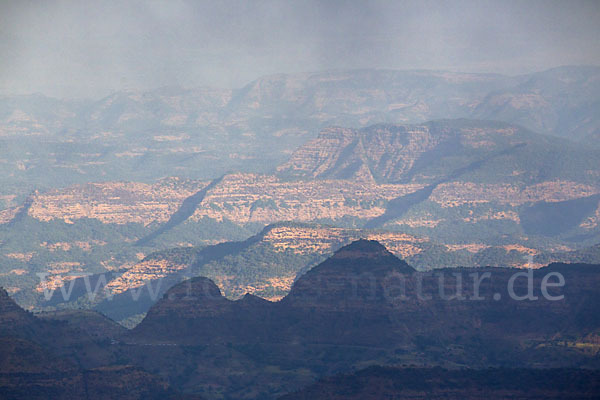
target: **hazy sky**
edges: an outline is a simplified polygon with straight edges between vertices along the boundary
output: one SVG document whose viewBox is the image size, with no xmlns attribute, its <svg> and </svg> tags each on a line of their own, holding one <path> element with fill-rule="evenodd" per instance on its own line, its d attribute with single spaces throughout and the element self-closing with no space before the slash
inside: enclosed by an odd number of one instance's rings
<svg viewBox="0 0 600 400">
<path fill-rule="evenodd" d="M 38 92 L 57 97 L 100 97 L 118 89 L 146 89 L 170 85 L 239 87 L 264 74 L 350 68 L 435 69 L 495 72 L 513 74 L 541 70 L 561 65 L 588 64 L 600 65 L 600 1 L 374 1 L 301 1 L 233 1 L 225 0 L 203 1 L 170 0 L 160 1 L 113 1 L 109 0 L 57 1 L 0 0 L 0 94 Z"/>
</svg>

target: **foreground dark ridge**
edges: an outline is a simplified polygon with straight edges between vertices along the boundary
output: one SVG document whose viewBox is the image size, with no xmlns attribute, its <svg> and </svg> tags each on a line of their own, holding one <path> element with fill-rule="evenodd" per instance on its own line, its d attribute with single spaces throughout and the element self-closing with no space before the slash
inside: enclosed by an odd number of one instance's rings
<svg viewBox="0 0 600 400">
<path fill-rule="evenodd" d="M 136 328 L 124 333 L 112 326 L 110 320 L 89 315 L 60 315 L 37 318 L 18 307 L 4 292 L 0 292 L 0 351 L 0 379 L 16 393 L 26 393 L 29 385 L 42 379 L 54 391 L 77 384 L 64 379 L 102 369 L 100 382 L 109 379 L 114 390 L 126 388 L 124 381 L 130 381 L 136 389 L 129 398 L 139 398 L 140 393 L 170 393 L 181 391 L 212 399 L 273 399 L 301 388 L 320 378 L 363 368 L 368 365 L 383 365 L 481 369 L 492 368 L 584 368 L 600 370 L 600 316 L 597 312 L 600 302 L 600 265 L 553 264 L 532 272 L 506 268 L 450 268 L 428 273 L 418 272 L 374 241 L 360 240 L 345 247 L 298 279 L 287 297 L 275 304 L 249 294 L 237 301 L 227 300 L 211 280 L 200 277 L 183 282 L 169 289 Z M 435 398 L 435 394 L 449 395 L 443 382 L 456 383 L 451 372 L 442 372 L 437 384 L 426 384 L 421 398 Z M 476 378 L 486 374 L 476 371 L 455 386 L 474 388 L 475 392 L 457 392 L 471 395 L 489 384 Z M 505 388 L 517 398 L 532 398 L 507 384 L 501 383 L 498 388 Z M 571 372 L 573 386 L 587 372 Z M 590 387 L 582 384 L 571 392 L 587 394 Z M 437 373 L 424 371 L 422 378 L 425 382 Z M 556 398 L 560 390 L 541 393 Z M 133 366 L 121 374 L 113 373 L 127 365 Z M 532 372 L 534 381 L 547 379 Z M 23 354 L 34 354 L 25 360 L 18 358 Z M 500 375 L 511 377 L 515 374 L 509 371 Z M 557 371 L 547 373 L 552 380 Z"/>
<path fill-rule="evenodd" d="M 600 371 L 594 370 L 564 369 L 511 369 L 507 368 L 497 369 L 467 370 L 463 369 L 450 371 L 438 367 L 429 369 L 421 368 L 370 367 L 357 373 L 326 378 L 298 392 L 283 396 L 280 400 L 342 400 L 409 399 L 413 400 L 424 399 L 458 399 L 462 400 L 486 398 L 490 400 L 503 399 L 597 399 L 600 392 Z"/>
<path fill-rule="evenodd" d="M 384 214 L 369 221 L 363 227 L 369 229 L 377 228 L 382 226 L 387 222 L 394 219 L 399 218 L 405 214 L 411 207 L 420 203 L 428 199 L 436 188 L 442 184 L 456 179 L 469 172 L 471 172 L 479 168 L 487 162 L 493 159 L 512 152 L 527 145 L 524 143 L 519 143 L 507 149 L 502 150 L 489 155 L 484 159 L 477 160 L 464 167 L 455 170 L 448 174 L 448 176 L 437 181 L 417 191 L 394 199 L 389 202 L 387 206 Z"/>
<path fill-rule="evenodd" d="M 506 339 L 512 336 L 578 333 L 593 334 L 600 325 L 600 318 L 588 314 L 600 301 L 593 284 L 600 283 L 600 267 L 592 265 L 574 264 L 555 264 L 530 272 L 506 268 L 449 268 L 419 274 L 410 266 L 390 253 L 379 242 L 360 240 L 342 248 L 330 258 L 312 269 L 296 281 L 289 294 L 279 302 L 272 303 L 250 295 L 236 301 L 227 300 L 211 280 L 200 277 L 185 281 L 171 288 L 150 310 L 144 321 L 133 330 L 132 337 L 154 340 L 177 338 L 186 343 L 203 343 L 220 341 L 225 338 L 234 342 L 269 342 L 274 340 L 284 343 L 303 334 L 315 339 L 315 334 L 319 329 L 328 343 L 358 342 L 357 336 L 367 345 L 389 344 L 388 340 L 400 342 L 420 334 L 436 341 L 457 339 L 463 331 L 471 329 L 489 339 L 495 336 Z M 541 287 L 544 281 L 548 288 Z"/>
<path fill-rule="evenodd" d="M 162 378 L 134 365 L 119 356 L 119 349 L 109 344 L 123 334 L 125 329 L 114 322 L 93 311 L 74 310 L 45 314 L 39 318 L 22 309 L 10 298 L 5 290 L 0 287 L 0 399 L 55 399 L 60 400 L 83 399 L 87 400 L 114 399 L 134 400 L 143 399 L 168 399 L 183 398 Z M 184 397 L 201 400 L 200 396 Z"/>
<path fill-rule="evenodd" d="M 346 371 L 368 364 L 383 364 L 482 368 L 495 367 L 576 367 L 600 368 L 599 350 L 600 316 L 595 312 L 600 305 L 600 265 L 554 264 L 531 272 L 532 299 L 525 299 L 529 290 L 528 272 L 509 268 L 450 268 L 428 273 L 419 273 L 376 242 L 361 240 L 348 245 L 298 279 L 289 294 L 279 302 L 272 303 L 249 294 L 236 302 L 226 299 L 215 284 L 207 278 L 194 278 L 173 287 L 150 310 L 144 320 L 123 339 L 135 358 L 142 360 L 150 353 L 160 354 L 165 347 L 176 349 L 199 348 L 202 367 L 190 366 L 195 372 L 186 377 L 187 384 L 205 393 L 227 391 L 234 398 L 248 390 L 257 391 L 267 398 L 310 382 L 314 378 Z M 228 368 L 212 358 L 216 354 L 230 354 L 249 379 L 243 382 L 228 377 Z M 542 281 L 557 283 L 559 275 L 564 278 L 564 286 L 546 287 L 549 299 L 542 294 Z M 172 367 L 147 361 L 141 362 L 148 368 L 157 368 L 167 375 Z M 218 376 L 218 384 L 207 379 L 205 375 Z M 463 290 L 458 294 L 456 288 L 461 280 Z M 475 279 L 481 282 L 477 290 L 473 284 Z M 511 288 L 516 298 L 509 296 Z"/>
</svg>

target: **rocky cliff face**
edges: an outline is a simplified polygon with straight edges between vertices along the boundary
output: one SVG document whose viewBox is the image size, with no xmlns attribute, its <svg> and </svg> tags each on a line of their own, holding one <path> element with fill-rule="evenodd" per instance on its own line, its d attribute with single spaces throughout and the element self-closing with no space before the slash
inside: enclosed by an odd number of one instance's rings
<svg viewBox="0 0 600 400">
<path fill-rule="evenodd" d="M 191 217 L 194 222 L 205 217 L 220 221 L 227 220 L 241 225 L 255 223 L 271 223 L 283 220 L 308 221 L 376 218 L 385 213 L 388 201 L 416 192 L 434 183 L 429 199 L 441 208 L 470 207 L 497 202 L 501 204 L 491 214 L 472 216 L 478 219 L 509 219 L 518 223 L 519 210 L 505 209 L 535 202 L 555 202 L 590 196 L 600 192 L 600 183 L 596 163 L 598 152 L 532 133 L 513 125 L 490 122 L 459 120 L 434 122 L 421 125 L 378 125 L 358 130 L 343 128 L 327 128 L 316 139 L 299 148 L 287 162 L 278 167 L 278 176 L 241 173 L 227 175 L 209 189 Z M 41 221 L 62 220 L 69 223 L 86 218 L 116 224 L 139 223 L 144 225 L 166 222 L 184 201 L 206 186 L 206 182 L 173 178 L 162 180 L 154 184 L 111 182 L 83 185 L 32 194 L 25 214 Z M 19 212 L 17 207 L 2 212 L 0 223 L 10 223 Z M 303 178 L 300 182 L 284 180 L 281 176 Z"/>
<path fill-rule="evenodd" d="M 441 136 L 433 138 L 427 126 L 416 126 L 412 127 L 398 126 L 381 126 L 367 131 L 354 130 L 345 128 L 328 128 L 322 131 L 318 137 L 296 151 L 288 161 L 278 167 L 278 172 L 284 176 L 327 179 L 345 179 L 369 182 L 375 181 L 392 182 L 398 182 L 404 173 L 408 172 L 417 158 L 424 152 L 433 148 L 447 138 Z"/>
<path fill-rule="evenodd" d="M 555 202 L 590 196 L 600 192 L 595 162 L 598 154 L 569 147 L 562 143 L 535 142 L 531 136 L 521 134 L 518 128 L 507 126 L 499 128 L 477 126 L 478 123 L 468 123 L 461 128 L 440 124 L 410 127 L 397 126 L 375 127 L 359 131 L 337 128 L 324 131 L 319 138 L 298 150 L 279 170 L 280 174 L 312 179 L 308 181 L 285 181 L 274 176 L 250 174 L 231 174 L 210 189 L 191 217 L 194 222 L 206 217 L 219 221 L 227 220 L 242 225 L 253 223 L 265 224 L 286 220 L 302 222 L 355 218 L 367 220 L 384 215 L 388 201 L 414 193 L 433 183 L 429 200 L 445 210 L 468 205 L 473 212 L 481 213 L 477 206 L 500 203 L 484 214 L 474 215 L 470 219 L 508 219 L 519 223 L 517 206 L 538 202 Z M 154 185 L 116 182 L 78 186 L 33 195 L 27 214 L 40 221 L 62 220 L 69 223 L 86 218 L 117 224 L 138 223 L 145 225 L 166 222 L 185 200 L 206 186 L 206 182 L 175 180 L 160 181 Z M 4 212 L 5 217 L 0 222 L 10 223 L 17 213 L 16 209 Z M 577 164 L 577 171 L 570 168 L 556 169 L 556 162 Z M 504 154 L 499 154 L 516 144 L 525 146 Z M 484 150 L 467 141 L 486 142 Z M 588 225 L 597 224 L 596 217 L 592 215 Z M 429 222 L 440 221 L 439 216 L 433 215 Z M 402 222 L 409 225 L 416 223 L 409 218 Z M 562 145 L 560 160 L 554 158 Z"/>
<path fill-rule="evenodd" d="M 41 221 L 47 221 L 58 219 L 69 222 L 84 218 L 96 219 L 104 223 L 120 224 L 139 223 L 146 225 L 152 222 L 166 222 L 169 218 L 178 208 L 184 200 L 203 188 L 208 182 L 193 181 L 174 178 L 162 180 L 152 185 L 134 182 L 122 182 L 92 183 L 70 187 L 65 189 L 55 189 L 48 192 L 36 194 L 28 211 L 30 216 Z"/>
<path fill-rule="evenodd" d="M 496 153 L 517 145 L 526 146 L 530 156 L 545 164 L 544 157 L 550 157 L 551 149 L 566 145 L 542 135 L 537 135 L 519 126 L 503 123 L 468 120 L 454 120 L 432 122 L 420 125 L 376 125 L 360 129 L 353 129 L 333 127 L 325 129 L 317 137 L 295 151 L 288 161 L 276 169 L 281 176 L 315 179 L 346 179 L 392 183 L 409 182 L 430 183 L 447 177 L 452 171 L 466 166 L 475 161 L 488 159 Z M 494 170 L 483 164 L 476 168 L 484 170 L 485 183 L 496 183 L 511 180 L 517 182 L 535 181 L 538 167 L 530 164 L 526 166 L 522 152 L 503 154 L 503 160 L 510 159 L 510 163 L 499 170 Z"/>
</svg>

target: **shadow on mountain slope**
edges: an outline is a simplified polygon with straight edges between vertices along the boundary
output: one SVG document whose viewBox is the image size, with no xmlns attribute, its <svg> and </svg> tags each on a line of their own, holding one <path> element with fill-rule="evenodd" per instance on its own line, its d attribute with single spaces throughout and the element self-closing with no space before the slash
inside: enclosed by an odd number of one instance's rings
<svg viewBox="0 0 600 400">
<path fill-rule="evenodd" d="M 449 182 L 458 178 L 466 173 L 471 172 L 481 167 L 487 162 L 495 158 L 511 153 L 519 148 L 526 146 L 526 143 L 519 143 L 501 151 L 492 154 L 486 158 L 475 161 L 464 167 L 459 168 L 451 172 L 448 176 L 412 193 L 395 198 L 388 203 L 385 213 L 368 221 L 363 228 L 371 229 L 380 227 L 389 221 L 400 217 L 406 213 L 411 207 L 428 199 L 435 188 L 444 183 Z"/>
<path fill-rule="evenodd" d="M 136 246 L 144 246 L 162 234 L 172 229 L 176 226 L 182 223 L 190 217 L 191 217 L 210 189 L 214 188 L 217 184 L 221 182 L 224 176 L 222 176 L 213 180 L 205 187 L 193 195 L 185 199 L 177 211 L 171 216 L 169 220 L 155 231 L 144 237 L 136 242 Z"/>
</svg>

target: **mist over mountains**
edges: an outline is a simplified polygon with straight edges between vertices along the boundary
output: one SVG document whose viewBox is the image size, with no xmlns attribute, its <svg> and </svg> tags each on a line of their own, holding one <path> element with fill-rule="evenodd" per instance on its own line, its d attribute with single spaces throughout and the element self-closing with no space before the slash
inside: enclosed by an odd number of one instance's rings
<svg viewBox="0 0 600 400">
<path fill-rule="evenodd" d="M 98 3 L 67 0 L 1 0 L 0 5 L 0 400 L 77 400 L 242 400 L 600 399 L 600 10 L 598 1 L 510 0 L 302 0 L 104 0 Z"/>
<path fill-rule="evenodd" d="M 432 119 L 455 118 L 489 119 L 519 124 L 536 132 L 559 136 L 591 146 L 597 146 L 598 125 L 597 116 L 600 68 L 594 67 L 563 67 L 539 73 L 510 77 L 499 75 L 420 71 L 362 70 L 290 75 L 275 75 L 261 78 L 238 90 L 201 88 L 189 89 L 166 88 L 148 92 L 118 92 L 98 101 L 63 101 L 39 95 L 4 97 L 0 100 L 0 153 L 4 204 L 13 204 L 8 196 L 17 193 L 21 200 L 32 190 L 92 181 L 121 180 L 152 180 L 171 175 L 193 178 L 214 178 L 226 172 L 238 170 L 269 172 L 286 159 L 292 151 L 314 137 L 326 126 L 335 125 L 356 128 L 379 123 L 421 123 Z"/>
</svg>

